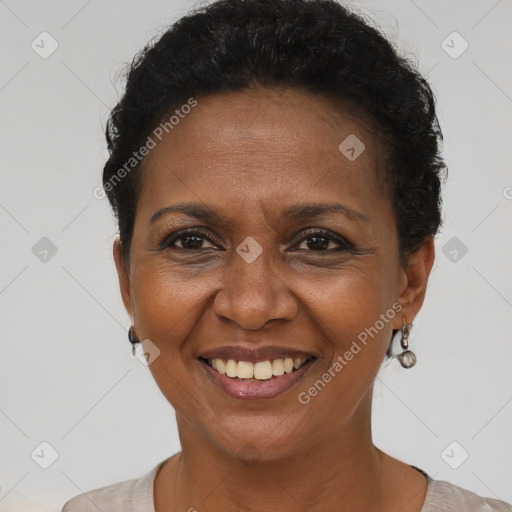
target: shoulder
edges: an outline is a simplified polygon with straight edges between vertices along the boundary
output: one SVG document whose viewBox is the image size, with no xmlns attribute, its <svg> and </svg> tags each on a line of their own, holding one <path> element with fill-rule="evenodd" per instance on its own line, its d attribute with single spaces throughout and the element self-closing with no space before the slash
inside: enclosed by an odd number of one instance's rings
<svg viewBox="0 0 512 512">
<path fill-rule="evenodd" d="M 91 490 L 76 496 L 64 504 L 62 512 L 96 512 L 99 510 L 106 512 L 118 510 L 131 510 L 132 500 L 132 494 L 136 480 L 128 480 L 107 486 Z"/>
<path fill-rule="evenodd" d="M 121 510 L 124 512 L 154 512 L 153 489 L 153 484 L 156 473 L 163 463 L 161 462 L 144 475 L 138 478 L 124 481 L 88 491 L 74 497 L 65 503 L 61 512 L 98 512 L 99 509 L 103 512 L 118 512 Z"/>
<path fill-rule="evenodd" d="M 431 480 L 429 484 L 424 506 L 421 512 L 443 512 L 447 511 L 462 512 L 512 512 L 512 505 L 498 499 L 486 498 L 478 495 L 470 491 L 444 481 L 438 480 Z"/>
</svg>

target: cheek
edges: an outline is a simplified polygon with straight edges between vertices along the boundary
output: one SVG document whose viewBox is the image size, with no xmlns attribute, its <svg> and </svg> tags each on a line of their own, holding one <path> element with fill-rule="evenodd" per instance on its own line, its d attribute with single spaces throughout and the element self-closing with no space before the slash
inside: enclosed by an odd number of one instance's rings
<svg viewBox="0 0 512 512">
<path fill-rule="evenodd" d="M 205 302 L 218 279 L 213 271 L 193 280 L 182 271 L 172 270 L 165 264 L 152 262 L 140 265 L 133 281 L 134 315 L 138 335 L 142 339 L 148 339 L 158 347 L 159 354 L 149 366 L 154 379 L 160 390 L 174 408 L 183 412 L 188 416 L 196 414 L 196 405 L 199 399 L 198 390 L 191 386 L 190 365 L 196 363 L 192 355 L 188 341 L 193 335 L 194 330 L 200 321 L 206 307 Z"/>
<path fill-rule="evenodd" d="M 349 409 L 356 404 L 366 389 L 373 382 L 385 355 L 391 335 L 394 317 L 398 313 L 393 309 L 394 297 L 393 277 L 391 272 L 385 273 L 380 269 L 389 268 L 375 260 L 372 264 L 355 266 L 342 272 L 338 278 L 327 281 L 318 289 L 316 303 L 313 294 L 309 304 L 311 314 L 314 318 L 318 329 L 328 341 L 330 347 L 329 354 L 315 378 L 327 381 L 331 392 L 323 393 L 320 401 L 333 401 L 343 403 L 345 409 Z"/>
<path fill-rule="evenodd" d="M 319 328 L 324 330 L 326 336 L 337 349 L 343 350 L 348 339 L 356 339 L 360 333 L 374 325 L 381 315 L 393 306 L 394 290 L 391 274 L 385 275 L 379 271 L 380 265 L 374 265 L 363 266 L 362 264 L 347 266 L 336 275 L 331 275 L 324 279 L 306 279 L 302 276 L 301 285 L 303 296 L 308 298 L 305 304 L 308 312 Z M 379 331 L 392 330 L 390 321 L 383 326 L 379 325 Z"/>
<path fill-rule="evenodd" d="M 209 296 L 219 279 L 219 274 L 215 272 L 204 272 L 192 278 L 185 272 L 179 269 L 171 269 L 164 263 L 151 263 L 141 264 L 134 279 L 133 289 L 135 317 L 141 334 L 148 338 L 154 338 L 165 344 L 161 349 L 170 350 L 175 350 L 179 348 L 179 342 L 192 330 L 192 326 L 199 320 L 198 316 L 204 308 Z"/>
<path fill-rule="evenodd" d="M 308 308 L 315 322 L 318 337 L 327 340 L 328 345 L 324 342 L 325 358 L 297 390 L 297 400 L 310 415 L 323 418 L 321 434 L 332 433 L 354 416 L 356 410 L 363 399 L 367 398 L 385 355 L 392 329 L 392 320 L 396 313 L 393 307 L 393 299 L 378 279 L 358 273 L 357 276 L 347 276 L 323 287 L 316 299 L 311 292 Z M 309 423 L 305 421 L 302 427 L 306 436 Z M 331 411 L 327 416 L 324 411 Z"/>
</svg>

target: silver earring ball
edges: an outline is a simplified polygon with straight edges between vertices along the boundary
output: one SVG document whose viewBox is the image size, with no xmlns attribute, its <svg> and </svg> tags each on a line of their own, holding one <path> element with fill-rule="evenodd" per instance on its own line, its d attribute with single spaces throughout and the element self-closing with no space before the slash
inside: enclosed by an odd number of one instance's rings
<svg viewBox="0 0 512 512">
<path fill-rule="evenodd" d="M 408 369 L 412 367 L 416 364 L 417 360 L 415 355 L 412 351 L 408 350 L 407 350 L 397 355 L 397 357 L 402 367 Z"/>
</svg>

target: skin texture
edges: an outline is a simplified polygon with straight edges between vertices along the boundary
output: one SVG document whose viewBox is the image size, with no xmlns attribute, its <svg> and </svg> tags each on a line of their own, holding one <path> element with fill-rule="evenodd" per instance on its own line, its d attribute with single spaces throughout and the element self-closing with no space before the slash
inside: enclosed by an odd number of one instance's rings
<svg viewBox="0 0 512 512">
<path fill-rule="evenodd" d="M 430 237 L 408 260 L 407 269 L 400 266 L 396 227 L 391 200 L 377 179 L 383 153 L 366 125 L 330 99 L 291 89 L 263 89 L 197 98 L 199 104 L 146 156 L 129 262 L 123 261 L 119 239 L 113 244 L 122 297 L 139 340 L 150 339 L 161 352 L 149 368 L 164 396 L 175 409 L 183 452 L 169 459 L 157 475 L 154 490 L 156 512 L 196 509 L 201 512 L 274 510 L 311 512 L 340 509 L 348 511 L 420 511 L 426 492 L 426 480 L 419 472 L 381 452 L 371 439 L 371 407 L 373 384 L 394 329 L 400 329 L 404 318 L 409 324 L 421 308 L 434 258 L 434 242 Z M 203 350 L 238 343 L 254 346 L 271 344 L 302 350 L 318 358 L 295 388 L 276 398 L 251 401 L 231 398 L 209 382 L 197 358 Z M 347 350 L 360 333 L 395 304 L 402 308 L 306 406 L 298 402 L 298 394 L 313 385 Z M 286 220 L 281 214 L 286 207 L 304 203 L 340 203 L 367 216 L 366 223 L 338 212 L 300 221 Z M 171 212 L 150 224 L 151 216 L 161 208 L 184 202 L 201 203 L 228 217 L 225 223 L 201 220 Z M 346 239 L 356 250 L 335 250 L 341 246 L 332 237 L 326 249 L 309 248 L 306 237 L 310 228 L 325 229 Z M 194 227 L 205 233 L 197 250 L 184 248 L 185 239 L 177 239 L 172 247 L 159 249 L 160 240 L 174 231 Z M 355 161 L 349 161 L 337 147 L 351 133 L 365 143 L 365 150 Z M 264 249 L 256 260 L 248 264 L 235 250 L 250 235 Z"/>
</svg>

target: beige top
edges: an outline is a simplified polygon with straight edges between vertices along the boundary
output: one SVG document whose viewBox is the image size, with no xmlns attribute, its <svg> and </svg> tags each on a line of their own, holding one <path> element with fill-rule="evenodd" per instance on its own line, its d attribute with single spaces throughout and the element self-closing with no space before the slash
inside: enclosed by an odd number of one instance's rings
<svg viewBox="0 0 512 512">
<path fill-rule="evenodd" d="M 93 490 L 75 497 L 68 501 L 63 507 L 62 512 L 155 512 L 153 497 L 153 483 L 158 470 L 167 461 L 162 461 L 146 474 L 139 478 L 121 482 Z M 425 501 L 421 512 L 512 512 L 512 505 L 499 500 L 481 497 L 469 491 L 444 481 L 434 480 L 427 474 L 428 487 Z"/>
</svg>

